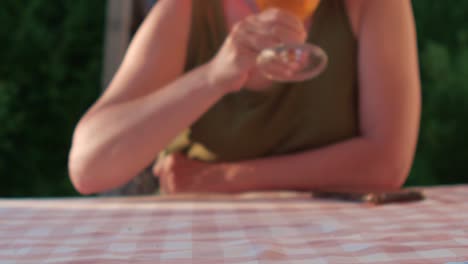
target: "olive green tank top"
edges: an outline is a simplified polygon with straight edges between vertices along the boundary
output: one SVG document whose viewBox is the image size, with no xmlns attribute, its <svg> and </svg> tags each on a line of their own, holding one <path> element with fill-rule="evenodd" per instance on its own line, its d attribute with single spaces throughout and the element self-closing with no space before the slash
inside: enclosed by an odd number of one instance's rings
<svg viewBox="0 0 468 264">
<path fill-rule="evenodd" d="M 314 79 L 298 83 L 275 84 L 266 91 L 259 92 L 244 90 L 226 95 L 177 138 L 167 149 L 165 153 L 180 151 L 195 159 L 212 162 L 225 161 L 235 161 L 287 154 L 318 148 L 356 136 L 358 132 L 357 93 L 357 42 L 351 28 L 343 0 L 323 0 L 317 10 L 308 37 L 308 42 L 316 44 L 323 48 L 329 56 L 329 64 L 324 73 Z M 217 53 L 227 35 L 227 28 L 221 0 L 193 0 L 192 23 L 186 68 L 186 72 L 207 62 Z"/>
</svg>

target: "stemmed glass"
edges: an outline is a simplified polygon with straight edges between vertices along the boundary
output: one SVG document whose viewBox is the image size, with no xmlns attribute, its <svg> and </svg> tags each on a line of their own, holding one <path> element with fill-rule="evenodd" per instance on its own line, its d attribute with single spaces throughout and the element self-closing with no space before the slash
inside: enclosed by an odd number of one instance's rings
<svg viewBox="0 0 468 264">
<path fill-rule="evenodd" d="M 306 43 L 302 44 L 283 44 L 263 50 L 257 58 L 258 69 L 268 78 L 275 81 L 284 82 L 298 82 L 314 78 L 323 72 L 327 66 L 328 62 L 328 57 L 326 53 L 323 49 L 316 45 Z M 261 11 L 270 8 L 278 8 L 289 12 L 293 14 L 303 21 L 312 16 L 318 7 L 320 0 L 256 0 L 257 5 Z M 293 71 L 290 75 L 282 74 L 272 71 L 270 66 L 280 61 L 288 65 L 297 65 L 297 70 Z"/>
</svg>

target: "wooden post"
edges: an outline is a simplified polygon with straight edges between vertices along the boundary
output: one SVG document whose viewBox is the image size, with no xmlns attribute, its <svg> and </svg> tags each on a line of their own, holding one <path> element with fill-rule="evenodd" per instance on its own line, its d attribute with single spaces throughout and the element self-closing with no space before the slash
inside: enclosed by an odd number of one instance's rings
<svg viewBox="0 0 468 264">
<path fill-rule="evenodd" d="M 102 86 L 106 88 L 120 65 L 132 36 L 156 0 L 107 0 L 107 9 L 105 41 L 104 64 L 102 79 Z"/>
<path fill-rule="evenodd" d="M 119 66 L 124 56 L 130 40 L 131 28 L 132 24 L 133 4 L 133 0 L 107 0 L 107 16 L 106 20 L 105 43 L 103 76 L 102 77 L 102 86 L 106 88 Z"/>
</svg>

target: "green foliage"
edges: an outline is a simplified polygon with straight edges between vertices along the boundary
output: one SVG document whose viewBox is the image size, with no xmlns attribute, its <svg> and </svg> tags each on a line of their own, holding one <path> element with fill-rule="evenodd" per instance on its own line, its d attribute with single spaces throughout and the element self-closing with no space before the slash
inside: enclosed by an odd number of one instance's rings
<svg viewBox="0 0 468 264">
<path fill-rule="evenodd" d="M 0 6 L 0 57 L 2 61 L 0 65 L 0 172 L 2 183 L 0 187 L 0 196 L 54 196 L 75 195 L 67 176 L 67 157 L 72 131 L 78 119 L 99 94 L 102 54 L 105 1 L 79 0 L 70 1 L 24 0 L 3 0 Z M 414 167 L 407 185 L 427 185 L 468 182 L 468 177 L 464 175 L 468 170 L 468 141 L 463 140 L 468 133 L 468 125 L 465 121 L 468 116 L 468 89 L 467 85 L 468 68 L 468 0 L 412 0 L 417 21 L 423 91 L 423 112 L 420 138 Z"/>
<path fill-rule="evenodd" d="M 418 150 L 413 171 L 408 181 L 408 185 L 421 185 L 467 183 L 468 159 L 468 141 L 464 140 L 468 132 L 468 125 L 466 121 L 468 117 L 468 81 L 468 16 L 468 1 L 460 0 L 453 0 L 449 2 L 434 0 L 413 0 L 414 8 L 417 21 L 423 91 L 423 108 L 421 130 Z"/>
<path fill-rule="evenodd" d="M 20 0 L 3 0 L 0 9 L 0 56 L 2 60 L 0 67 L 0 172 L 3 181 L 0 187 L 0 196 L 54 196 L 75 194 L 67 177 L 67 154 L 73 129 L 80 116 L 98 95 L 100 88 L 100 77 L 105 1 L 79 0 L 72 1 Z"/>
</svg>

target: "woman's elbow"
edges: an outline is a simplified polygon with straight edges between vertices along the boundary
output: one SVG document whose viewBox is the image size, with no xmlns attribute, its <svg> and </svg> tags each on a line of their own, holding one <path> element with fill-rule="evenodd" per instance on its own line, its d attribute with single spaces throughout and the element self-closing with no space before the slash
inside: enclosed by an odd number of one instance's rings
<svg viewBox="0 0 468 264">
<path fill-rule="evenodd" d="M 117 166 L 118 161 L 113 162 L 114 159 L 110 158 L 108 154 L 96 151 L 92 151 L 88 148 L 80 147 L 84 144 L 75 144 L 71 149 L 68 161 L 68 167 L 69 177 L 74 187 L 80 194 L 87 195 L 105 192 L 123 185 L 131 178 L 126 176 L 135 174 L 129 172 L 128 167 L 122 166 Z"/>
<path fill-rule="evenodd" d="M 382 155 L 381 161 L 378 166 L 377 170 L 380 175 L 379 180 L 381 181 L 381 185 L 386 189 L 393 190 L 401 189 L 405 183 L 409 175 L 412 163 L 412 159 L 404 157 L 400 154 L 393 154 L 386 153 L 386 155 Z"/>
<path fill-rule="evenodd" d="M 91 166 L 90 162 L 86 162 L 75 153 L 73 149 L 72 149 L 69 156 L 68 165 L 68 170 L 70 179 L 72 184 L 76 190 L 78 192 L 83 195 L 88 195 L 93 194 L 98 192 L 98 191 L 95 185 L 95 179 L 92 166 Z"/>
<path fill-rule="evenodd" d="M 73 186 L 80 194 L 87 195 L 98 193 L 104 191 L 102 187 L 104 179 L 102 178 L 104 174 L 102 173 L 103 169 L 102 153 L 98 153 L 91 145 L 92 145 L 87 138 L 78 133 L 75 133 L 73 139 L 72 147 L 71 147 L 68 158 L 68 169 L 69 177 Z"/>
</svg>

